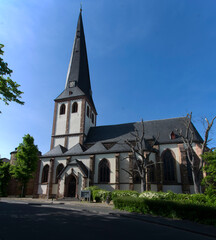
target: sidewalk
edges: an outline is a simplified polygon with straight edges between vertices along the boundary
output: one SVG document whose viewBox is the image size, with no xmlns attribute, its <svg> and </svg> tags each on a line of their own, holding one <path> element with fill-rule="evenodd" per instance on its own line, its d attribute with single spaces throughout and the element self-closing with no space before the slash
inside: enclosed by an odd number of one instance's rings
<svg viewBox="0 0 216 240">
<path fill-rule="evenodd" d="M 114 209 L 114 205 L 110 204 L 110 205 L 103 203 L 94 203 L 74 201 L 54 200 L 41 199 L 23 198 L 0 198 L 0 202 L 16 203 L 20 203 L 32 205 L 39 205 L 53 207 L 59 207 L 64 208 L 70 210 L 87 211 L 92 213 L 101 214 L 109 214 L 118 217 L 123 217 L 130 218 L 150 223 L 164 226 L 181 230 L 199 234 L 205 236 L 216 238 L 216 227 L 200 224 L 185 220 L 176 220 L 167 218 L 151 216 L 152 215 L 144 215 L 136 213 L 130 213 L 125 211 L 121 211 L 117 209 Z"/>
</svg>

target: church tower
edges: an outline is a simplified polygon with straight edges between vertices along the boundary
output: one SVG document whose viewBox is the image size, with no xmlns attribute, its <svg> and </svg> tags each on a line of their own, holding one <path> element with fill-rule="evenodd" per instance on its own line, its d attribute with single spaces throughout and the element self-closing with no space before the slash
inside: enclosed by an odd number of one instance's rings
<svg viewBox="0 0 216 240">
<path fill-rule="evenodd" d="M 55 104 L 53 124 L 52 134 L 51 141 L 51 149 L 60 144 L 60 145 L 69 149 L 78 143 L 83 144 L 88 133 L 89 128 L 96 125 L 96 118 L 97 114 L 94 103 L 92 98 L 92 94 L 89 71 L 87 53 L 84 32 L 82 18 L 82 10 L 80 10 L 76 32 L 71 56 L 67 74 L 66 82 L 64 91 L 55 99 Z"/>
</svg>

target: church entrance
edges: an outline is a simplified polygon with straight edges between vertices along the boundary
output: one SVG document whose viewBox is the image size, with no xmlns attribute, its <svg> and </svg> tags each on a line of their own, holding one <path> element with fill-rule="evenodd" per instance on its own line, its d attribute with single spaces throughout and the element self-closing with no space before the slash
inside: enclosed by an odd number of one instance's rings
<svg viewBox="0 0 216 240">
<path fill-rule="evenodd" d="M 68 185 L 68 192 L 67 197 L 75 197 L 76 195 L 76 178 L 72 175 L 70 178 Z"/>
</svg>

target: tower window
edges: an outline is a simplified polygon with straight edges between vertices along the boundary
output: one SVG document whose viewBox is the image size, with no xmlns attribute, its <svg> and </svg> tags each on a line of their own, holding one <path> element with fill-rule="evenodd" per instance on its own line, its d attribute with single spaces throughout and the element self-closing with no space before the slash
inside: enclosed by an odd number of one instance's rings
<svg viewBox="0 0 216 240">
<path fill-rule="evenodd" d="M 45 165 L 43 169 L 42 176 L 42 183 L 48 182 L 49 167 L 49 166 L 50 165 Z"/>
<path fill-rule="evenodd" d="M 92 112 L 92 122 L 94 125 L 94 114 Z"/>
<path fill-rule="evenodd" d="M 74 102 L 72 106 L 72 113 L 74 113 L 78 111 L 78 106 L 77 102 Z"/>
<path fill-rule="evenodd" d="M 89 118 L 89 106 L 87 106 L 87 115 Z"/>
<path fill-rule="evenodd" d="M 60 115 L 64 115 L 65 113 L 65 104 L 62 104 L 60 108 Z"/>
<path fill-rule="evenodd" d="M 100 183 L 106 183 L 110 182 L 110 168 L 109 163 L 107 159 L 104 159 L 100 161 L 98 169 L 99 171 L 98 173 L 99 179 L 98 179 Z"/>
</svg>

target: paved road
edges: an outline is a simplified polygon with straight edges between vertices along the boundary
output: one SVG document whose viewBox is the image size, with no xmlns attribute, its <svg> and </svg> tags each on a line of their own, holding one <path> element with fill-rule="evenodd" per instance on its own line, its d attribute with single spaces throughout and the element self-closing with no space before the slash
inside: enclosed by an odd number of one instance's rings
<svg viewBox="0 0 216 240">
<path fill-rule="evenodd" d="M 35 239 L 39 240 L 46 239 L 56 240 L 70 238 L 94 240 L 101 239 L 105 240 L 124 239 L 156 239 L 195 240 L 204 240 L 213 239 L 213 238 L 193 233 L 151 223 L 145 222 L 131 218 L 125 218 L 120 216 L 103 213 L 97 213 L 75 209 L 62 209 L 66 207 L 59 205 L 54 207 L 46 205 L 32 205 L 21 203 L 20 204 L 13 202 L 0 202 L 0 240 L 23 239 L 21 240 L 30 239 Z"/>
</svg>

